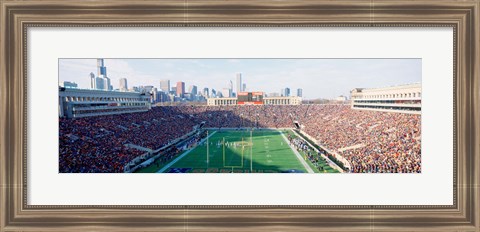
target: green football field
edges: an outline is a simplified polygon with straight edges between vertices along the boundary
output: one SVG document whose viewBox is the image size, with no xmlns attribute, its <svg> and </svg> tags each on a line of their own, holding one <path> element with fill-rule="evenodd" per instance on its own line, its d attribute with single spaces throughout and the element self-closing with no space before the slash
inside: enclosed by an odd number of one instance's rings
<svg viewBox="0 0 480 232">
<path fill-rule="evenodd" d="M 209 131 L 209 137 L 191 150 L 185 152 L 154 172 L 173 173 L 248 173 L 278 173 L 287 172 L 316 173 L 321 172 L 301 153 L 295 153 L 289 145 L 285 137 L 292 131 L 262 130 L 243 130 L 239 131 L 229 130 L 217 130 L 215 131 Z M 326 164 L 323 164 L 324 172 L 336 172 Z"/>
</svg>

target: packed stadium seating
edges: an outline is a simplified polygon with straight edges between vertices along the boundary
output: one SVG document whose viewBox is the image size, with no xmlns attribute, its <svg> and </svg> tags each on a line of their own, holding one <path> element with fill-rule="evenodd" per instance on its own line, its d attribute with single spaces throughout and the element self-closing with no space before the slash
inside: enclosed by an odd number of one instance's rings
<svg viewBox="0 0 480 232">
<path fill-rule="evenodd" d="M 352 110 L 349 105 L 243 105 L 241 106 L 170 106 L 154 107 L 148 112 L 70 119 L 60 118 L 60 172 L 123 172 L 123 166 L 131 160 L 146 152 L 124 146 L 126 144 L 131 144 L 154 150 L 189 132 L 201 122 L 206 122 L 204 127 L 223 128 L 255 127 L 266 128 L 292 128 L 296 120 L 303 126 L 302 130 L 317 140 L 320 145 L 347 159 L 351 167 L 350 172 L 363 173 L 404 173 L 421 172 L 421 152 L 420 115 L 357 110 Z"/>
</svg>

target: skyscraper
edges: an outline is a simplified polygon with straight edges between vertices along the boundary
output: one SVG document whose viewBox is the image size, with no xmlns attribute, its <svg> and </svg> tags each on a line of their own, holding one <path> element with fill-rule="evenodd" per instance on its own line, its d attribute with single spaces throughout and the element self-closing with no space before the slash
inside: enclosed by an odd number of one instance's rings
<svg viewBox="0 0 480 232">
<path fill-rule="evenodd" d="M 160 83 L 160 90 L 167 93 L 170 91 L 170 80 L 161 80 Z"/>
<path fill-rule="evenodd" d="M 96 78 L 94 73 L 92 71 L 89 75 L 91 83 L 90 89 L 91 87 L 91 89 L 95 89 L 97 88 L 96 85 Z"/>
<path fill-rule="evenodd" d="M 159 91 L 157 94 L 157 101 L 160 102 L 166 102 L 170 101 L 170 99 L 168 93 L 167 93 L 163 91 Z"/>
<path fill-rule="evenodd" d="M 102 75 L 106 77 L 107 77 L 107 70 L 105 66 L 104 65 L 104 59 L 97 59 L 97 76 L 102 76 Z"/>
<path fill-rule="evenodd" d="M 150 91 L 151 99 L 151 103 L 155 103 L 159 101 L 158 96 L 158 92 L 157 88 L 153 87 Z"/>
<path fill-rule="evenodd" d="M 246 87 L 246 83 L 243 83 L 242 91 L 244 92 L 248 91 L 246 90 L 247 88 Z"/>
<path fill-rule="evenodd" d="M 105 88 L 105 84 L 104 79 L 100 77 L 96 77 L 95 80 L 95 89 L 102 90 L 106 89 Z"/>
<path fill-rule="evenodd" d="M 289 89 L 288 87 L 284 89 L 285 93 L 284 91 L 284 96 L 286 97 L 290 96 L 290 87 Z"/>
<path fill-rule="evenodd" d="M 110 78 L 108 78 L 107 74 L 107 70 L 105 66 L 104 65 L 104 60 L 102 59 L 97 59 L 97 76 L 96 76 L 92 73 L 90 73 L 91 88 L 94 89 L 109 91 L 113 89 L 111 85 Z"/>
<path fill-rule="evenodd" d="M 127 79 L 125 78 L 121 78 L 119 82 L 119 87 L 120 91 L 126 91 L 128 90 Z"/>
<path fill-rule="evenodd" d="M 180 82 L 182 81 L 178 82 L 177 81 L 176 89 L 176 93 L 178 97 L 183 97 L 185 93 L 185 82 Z"/>
<path fill-rule="evenodd" d="M 203 91 L 203 96 L 207 98 L 210 96 L 209 93 L 209 88 L 205 87 Z"/>
<path fill-rule="evenodd" d="M 106 86 L 105 79 L 101 77 L 96 77 L 94 73 L 92 71 L 89 75 L 91 83 L 91 89 L 104 90 L 105 90 Z"/>
<path fill-rule="evenodd" d="M 299 97 L 303 97 L 303 90 L 300 88 L 298 88 L 297 91 L 297 96 Z"/>
<path fill-rule="evenodd" d="M 190 86 L 189 87 L 189 93 L 190 93 L 194 96 L 195 94 L 196 96 L 198 92 L 197 87 L 198 86 L 192 85 Z"/>
<path fill-rule="evenodd" d="M 242 83 L 242 75 L 241 73 L 237 73 L 236 76 L 236 92 L 237 94 L 244 91 Z"/>
</svg>

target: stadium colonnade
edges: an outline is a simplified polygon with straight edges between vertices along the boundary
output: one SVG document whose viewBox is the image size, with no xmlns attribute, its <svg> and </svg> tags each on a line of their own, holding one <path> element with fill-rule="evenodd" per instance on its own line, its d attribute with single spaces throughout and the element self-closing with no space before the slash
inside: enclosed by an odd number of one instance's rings
<svg viewBox="0 0 480 232">
<path fill-rule="evenodd" d="M 422 91 L 420 83 L 413 83 L 413 84 L 393 86 L 390 87 L 366 89 L 362 88 L 356 88 L 351 91 L 351 105 L 352 109 L 374 110 L 388 112 L 399 112 L 406 113 L 421 114 L 421 101 Z"/>
</svg>

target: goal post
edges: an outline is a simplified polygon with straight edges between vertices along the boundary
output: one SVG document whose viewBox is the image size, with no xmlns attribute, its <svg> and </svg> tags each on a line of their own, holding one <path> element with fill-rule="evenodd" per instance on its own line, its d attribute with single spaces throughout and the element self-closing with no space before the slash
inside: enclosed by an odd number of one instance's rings
<svg viewBox="0 0 480 232">
<path fill-rule="evenodd" d="M 227 153 L 226 149 L 228 140 L 226 142 L 225 137 L 222 138 L 223 152 L 223 167 L 226 168 L 243 168 L 244 166 L 244 158 L 246 153 L 251 152 L 252 143 L 248 141 L 246 141 L 242 136 L 242 141 L 231 141 L 234 145 L 231 146 L 238 146 L 240 149 L 240 165 L 233 165 L 227 164 Z M 232 153 L 234 153 L 233 150 Z"/>
</svg>

